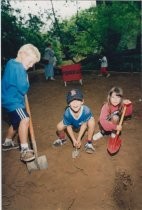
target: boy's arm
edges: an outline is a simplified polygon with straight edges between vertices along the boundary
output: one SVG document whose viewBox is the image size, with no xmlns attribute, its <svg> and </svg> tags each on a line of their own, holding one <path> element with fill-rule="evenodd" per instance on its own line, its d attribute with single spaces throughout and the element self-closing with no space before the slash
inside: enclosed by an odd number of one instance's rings
<svg viewBox="0 0 142 210">
<path fill-rule="evenodd" d="M 5 71 L 6 69 L 6 75 L 8 83 L 9 87 L 10 85 L 11 91 L 13 91 L 14 92 L 16 96 L 20 93 L 21 95 L 25 95 L 29 87 L 28 75 L 25 72 L 24 68 L 22 69 L 18 69 L 23 67 L 20 66 L 19 68 L 19 65 L 15 66 L 13 65 L 12 61 L 9 61 L 7 64 Z"/>
<path fill-rule="evenodd" d="M 80 146 L 81 144 L 81 139 L 86 129 L 88 128 L 88 132 L 89 138 L 88 140 L 91 140 L 94 132 L 95 122 L 95 120 L 91 111 L 89 107 L 85 106 L 84 107 L 84 113 L 83 111 L 84 119 L 84 123 L 81 125 L 77 140 L 79 143 L 80 141 Z"/>
<path fill-rule="evenodd" d="M 24 96 L 27 92 L 29 88 L 29 80 L 27 72 L 24 68 L 22 70 L 22 68 L 18 66 L 15 70 L 15 85 L 18 92 L 19 93 Z"/>
<path fill-rule="evenodd" d="M 72 127 L 73 126 L 67 126 L 67 130 L 69 135 L 73 142 L 74 146 L 76 145 L 76 139 L 74 135 L 74 133 Z"/>
<path fill-rule="evenodd" d="M 77 139 L 78 142 L 80 142 L 83 135 L 86 129 L 87 128 L 86 123 L 83 123 L 80 128 Z"/>
</svg>

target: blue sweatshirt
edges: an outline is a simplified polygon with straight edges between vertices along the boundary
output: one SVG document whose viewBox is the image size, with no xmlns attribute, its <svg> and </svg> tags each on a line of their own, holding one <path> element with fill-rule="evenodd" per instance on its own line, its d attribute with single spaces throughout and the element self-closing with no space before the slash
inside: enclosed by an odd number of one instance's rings
<svg viewBox="0 0 142 210">
<path fill-rule="evenodd" d="M 25 95 L 27 92 L 29 88 L 29 83 L 28 76 L 27 72 L 22 63 L 16 61 L 15 59 L 12 59 L 8 61 L 5 68 L 4 73 L 2 80 L 2 107 L 3 107 L 9 112 L 16 110 L 18 108 L 25 108 Z"/>
</svg>

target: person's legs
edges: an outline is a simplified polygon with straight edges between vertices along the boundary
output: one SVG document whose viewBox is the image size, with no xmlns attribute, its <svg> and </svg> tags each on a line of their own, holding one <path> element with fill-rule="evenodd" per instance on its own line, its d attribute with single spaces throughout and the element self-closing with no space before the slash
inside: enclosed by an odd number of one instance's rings
<svg viewBox="0 0 142 210">
<path fill-rule="evenodd" d="M 91 154 L 92 153 L 96 150 L 95 149 L 93 146 L 92 142 L 95 126 L 95 122 L 94 118 L 90 118 L 90 119 L 87 123 L 88 133 L 88 137 L 86 145 L 85 143 L 85 148 L 86 152 Z"/>
<path fill-rule="evenodd" d="M 101 71 L 100 71 L 102 75 L 105 73 L 105 67 L 101 67 Z"/>
<path fill-rule="evenodd" d="M 16 133 L 16 130 L 14 130 L 12 124 L 8 129 L 6 136 L 7 139 L 11 139 L 12 140 Z"/>
<path fill-rule="evenodd" d="M 94 118 L 90 118 L 90 119 L 87 124 L 88 132 L 88 140 L 90 140 L 91 141 L 94 133 L 95 127 L 95 122 Z"/>
<path fill-rule="evenodd" d="M 99 78 L 101 76 L 102 78 L 103 75 L 102 70 L 102 66 L 100 69 L 100 73 L 98 74 Z"/>
<path fill-rule="evenodd" d="M 94 134 L 93 139 L 95 141 L 96 141 L 100 139 L 105 135 L 110 135 L 114 138 L 116 134 L 116 131 L 105 131 L 100 123 L 101 122 L 98 122 L 100 130 L 98 133 Z M 115 115 L 111 116 L 112 117 L 108 120 L 110 121 L 114 124 L 118 124 L 119 122 L 120 117 L 119 116 L 118 114 L 113 114 Z"/>
<path fill-rule="evenodd" d="M 45 76 L 47 81 L 50 76 L 51 80 L 55 80 L 54 77 L 54 71 L 53 64 L 49 63 L 46 65 L 45 66 Z"/>
<path fill-rule="evenodd" d="M 54 77 L 54 68 L 53 64 L 50 64 L 50 72 L 51 80 L 55 80 Z"/>
<path fill-rule="evenodd" d="M 110 75 L 110 72 L 109 74 L 108 69 L 107 67 L 103 67 L 102 69 L 102 73 L 106 76 L 107 79 Z"/>
<path fill-rule="evenodd" d="M 4 143 L 2 145 L 2 150 L 5 151 L 11 150 L 14 149 L 18 149 L 19 147 L 19 145 L 14 142 L 13 139 L 17 131 L 13 129 L 13 128 L 12 124 L 8 129 Z"/>
<path fill-rule="evenodd" d="M 15 126 L 17 119 L 17 113 L 16 115 L 15 111 L 11 112 L 6 112 L 5 110 L 5 114 L 7 115 L 7 120 L 6 120 L 9 125 L 10 125 L 7 131 L 5 140 L 3 144 L 2 145 L 2 150 L 4 151 L 8 151 L 14 149 L 18 149 L 19 147 L 19 145 L 14 142 L 13 139 L 18 129 L 18 125 Z"/>
<path fill-rule="evenodd" d="M 27 118 L 22 119 L 20 123 L 18 131 L 21 145 L 23 144 L 27 144 L 28 145 L 27 141 L 28 137 L 28 133 L 29 123 L 29 117 L 25 117 Z"/>
<path fill-rule="evenodd" d="M 99 140 L 100 139 L 105 135 L 107 135 L 111 133 L 106 131 L 105 131 L 102 126 L 100 122 L 98 122 L 99 127 L 100 131 L 94 134 L 93 139 L 95 141 Z"/>
<path fill-rule="evenodd" d="M 44 68 L 45 73 L 45 77 L 47 81 L 48 80 L 48 76 L 49 78 L 48 73 L 48 64 L 46 64 Z"/>
<path fill-rule="evenodd" d="M 101 67 L 100 75 L 105 75 L 107 79 L 110 75 L 108 71 L 108 68 L 106 67 Z"/>
<path fill-rule="evenodd" d="M 30 161 L 35 159 L 35 157 L 33 153 L 33 150 L 30 150 L 28 146 L 28 136 L 29 120 L 29 116 L 25 109 L 19 108 L 14 111 L 9 113 L 10 120 L 11 124 L 10 128 L 9 128 L 7 137 L 8 137 L 12 138 L 14 135 L 16 130 L 18 130 L 19 137 L 21 149 L 21 160 L 24 161 Z M 5 146 L 6 148 L 6 145 Z"/>
<path fill-rule="evenodd" d="M 26 117 L 22 119 L 20 123 L 18 131 L 19 135 L 20 142 L 21 146 L 21 160 L 26 162 L 27 161 L 31 161 L 35 159 L 35 158 L 33 150 L 29 149 L 28 142 L 28 137 L 29 121 L 29 117 Z"/>
</svg>

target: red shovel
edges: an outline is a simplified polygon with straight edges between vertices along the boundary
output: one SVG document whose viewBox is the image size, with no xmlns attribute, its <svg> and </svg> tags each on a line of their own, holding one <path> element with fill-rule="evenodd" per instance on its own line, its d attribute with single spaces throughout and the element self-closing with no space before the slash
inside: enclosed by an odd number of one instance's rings
<svg viewBox="0 0 142 210">
<path fill-rule="evenodd" d="M 112 155 L 116 154 L 119 150 L 120 149 L 122 140 L 119 138 L 119 135 L 120 131 L 117 131 L 116 136 L 115 138 L 110 137 L 108 141 L 107 149 L 110 155 Z M 119 125 L 123 125 L 122 124 L 126 110 L 126 104 L 123 109 L 123 110 L 119 124 Z"/>
</svg>

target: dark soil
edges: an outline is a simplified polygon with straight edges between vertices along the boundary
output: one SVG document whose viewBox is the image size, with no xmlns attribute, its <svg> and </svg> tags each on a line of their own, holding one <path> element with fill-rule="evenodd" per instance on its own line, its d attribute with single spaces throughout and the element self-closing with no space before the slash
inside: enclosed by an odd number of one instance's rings
<svg viewBox="0 0 142 210">
<path fill-rule="evenodd" d="M 31 109 L 37 144 L 39 156 L 46 155 L 48 163 L 48 169 L 33 171 L 30 175 L 27 169 L 26 164 L 22 163 L 19 158 L 19 150 L 15 151 L 2 152 L 2 209 L 5 210 L 92 210 L 142 210 L 142 140 L 141 136 L 142 116 L 142 101 L 139 100 L 142 96 L 140 88 L 140 75 L 136 74 L 112 74 L 110 78 L 99 78 L 93 74 L 83 75 L 83 87 L 77 82 L 72 82 L 68 83 L 67 87 L 64 87 L 63 81 L 60 75 L 56 76 L 56 81 L 45 81 L 43 73 L 33 74 L 30 75 L 31 87 L 28 95 Z M 85 104 L 91 108 L 96 120 L 96 127 L 95 132 L 99 131 L 97 122 L 102 104 L 106 99 L 107 93 L 114 84 L 120 86 L 124 89 L 125 97 L 130 99 L 133 102 L 134 108 L 132 119 L 127 121 L 123 124 L 122 139 L 122 145 L 119 152 L 115 156 L 110 156 L 107 151 L 107 136 L 94 143 L 96 150 L 94 154 L 90 155 L 84 152 L 85 136 L 82 145 L 80 155 L 77 159 L 72 159 L 72 152 L 73 148 L 70 140 L 61 148 L 53 148 L 52 143 L 56 138 L 56 126 L 61 118 L 66 105 L 65 96 L 68 90 L 74 87 L 82 89 L 85 100 Z M 3 116 L 2 123 L 2 138 L 4 141 L 5 133 L 8 127 Z"/>
</svg>

